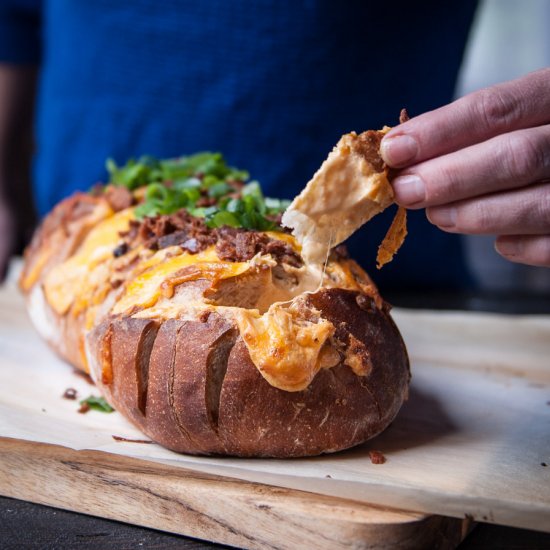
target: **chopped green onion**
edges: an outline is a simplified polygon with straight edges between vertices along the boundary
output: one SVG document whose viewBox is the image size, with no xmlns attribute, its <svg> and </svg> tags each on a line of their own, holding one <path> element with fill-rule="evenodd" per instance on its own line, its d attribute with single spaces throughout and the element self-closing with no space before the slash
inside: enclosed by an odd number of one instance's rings
<svg viewBox="0 0 550 550">
<path fill-rule="evenodd" d="M 224 225 L 249 229 L 262 230 L 276 229 L 277 225 L 272 219 L 284 211 L 290 202 L 264 197 L 258 181 L 245 182 L 250 178 L 248 172 L 228 166 L 220 153 L 202 152 L 191 156 L 165 160 L 159 160 L 151 156 L 142 156 L 137 160 L 131 159 L 123 166 L 118 166 L 114 160 L 108 159 L 106 164 L 111 184 L 124 186 L 131 190 L 141 187 L 145 187 L 143 202 L 136 207 L 135 213 L 138 218 L 168 215 L 185 208 L 191 215 L 204 218 L 209 227 L 220 227 Z M 203 198 L 216 203 L 210 207 L 197 206 Z"/>
<path fill-rule="evenodd" d="M 239 218 L 234 214 L 230 212 L 226 211 L 218 211 L 209 218 L 207 222 L 207 226 L 211 228 L 215 228 L 224 226 L 228 226 L 236 228 L 241 227 L 241 222 Z"/>
<path fill-rule="evenodd" d="M 114 408 L 102 397 L 98 397 L 91 395 L 89 397 L 79 402 L 81 406 L 85 404 L 91 409 L 96 410 L 101 412 L 110 413 L 114 411 Z"/>
<path fill-rule="evenodd" d="M 208 195 L 213 198 L 220 198 L 229 193 L 233 191 L 233 189 L 230 185 L 225 182 L 215 182 L 208 190 Z"/>
</svg>

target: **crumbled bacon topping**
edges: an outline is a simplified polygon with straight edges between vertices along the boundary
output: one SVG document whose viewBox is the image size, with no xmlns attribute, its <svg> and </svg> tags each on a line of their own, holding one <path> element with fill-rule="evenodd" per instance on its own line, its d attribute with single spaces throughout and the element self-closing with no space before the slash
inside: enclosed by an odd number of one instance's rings
<svg viewBox="0 0 550 550">
<path fill-rule="evenodd" d="M 264 233 L 258 231 L 239 228 L 225 227 L 212 229 L 207 226 L 202 218 L 192 216 L 183 209 L 171 215 L 162 215 L 155 217 L 146 217 L 141 221 L 131 220 L 128 231 L 121 233 L 124 243 L 118 246 L 114 251 L 115 255 L 121 255 L 138 243 L 152 250 L 157 250 L 173 246 L 179 246 L 188 253 L 195 254 L 215 245 L 219 258 L 226 261 L 240 262 L 249 260 L 258 254 L 270 254 L 279 263 L 284 263 L 297 267 L 301 266 L 303 262 L 299 254 L 287 243 L 281 240 L 270 237 Z"/>
<path fill-rule="evenodd" d="M 377 450 L 372 450 L 368 452 L 371 463 L 376 464 L 383 464 L 387 461 L 383 453 Z"/>
<path fill-rule="evenodd" d="M 219 257 L 224 260 L 235 261 L 245 261 L 249 260 L 258 254 L 270 254 L 280 263 L 285 263 L 297 267 L 302 266 L 302 258 L 293 250 L 291 246 L 284 241 L 273 239 L 261 232 L 240 229 L 228 227 L 223 227 L 216 230 L 218 238 L 216 246 L 216 251 Z"/>
</svg>

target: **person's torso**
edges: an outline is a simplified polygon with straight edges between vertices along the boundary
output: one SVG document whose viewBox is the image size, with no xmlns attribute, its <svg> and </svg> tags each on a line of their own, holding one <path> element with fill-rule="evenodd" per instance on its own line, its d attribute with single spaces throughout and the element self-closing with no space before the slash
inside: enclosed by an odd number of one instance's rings
<svg viewBox="0 0 550 550">
<path fill-rule="evenodd" d="M 209 149 L 223 152 L 230 164 L 248 169 L 270 195 L 290 198 L 302 188 L 343 133 L 396 124 L 400 109 L 406 106 L 412 116 L 450 102 L 475 2 L 455 3 L 452 9 L 440 2 L 292 1 L 167 1 L 45 0 L 43 19 L 43 69 L 38 107 L 37 148 L 35 183 L 39 209 L 43 214 L 65 195 L 105 179 L 104 161 L 109 156 L 120 162 L 146 153 L 165 158 Z M 429 281 L 434 285 L 465 278 L 458 261 L 433 270 L 433 254 L 461 255 L 458 239 L 430 230 L 422 213 L 414 213 L 412 217 L 409 239 L 393 265 L 384 269 L 386 285 Z M 362 263 L 372 268 L 376 248 L 389 222 L 390 213 L 373 222 L 351 242 L 352 251 L 369 260 Z M 402 281 L 400 265 L 415 265 L 414 280 Z"/>
</svg>

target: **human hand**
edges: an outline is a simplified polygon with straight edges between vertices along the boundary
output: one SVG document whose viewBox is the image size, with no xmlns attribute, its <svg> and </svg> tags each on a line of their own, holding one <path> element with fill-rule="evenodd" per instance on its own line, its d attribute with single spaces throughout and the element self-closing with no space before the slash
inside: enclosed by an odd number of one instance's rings
<svg viewBox="0 0 550 550">
<path fill-rule="evenodd" d="M 513 262 L 550 267 L 550 67 L 530 74 L 522 78 L 473 93 L 439 109 L 423 114 L 392 129 L 382 141 L 381 152 L 387 164 L 399 170 L 393 184 L 397 202 L 408 208 L 425 208 L 429 220 L 443 230 L 456 233 L 497 235 L 496 251 Z"/>
</svg>

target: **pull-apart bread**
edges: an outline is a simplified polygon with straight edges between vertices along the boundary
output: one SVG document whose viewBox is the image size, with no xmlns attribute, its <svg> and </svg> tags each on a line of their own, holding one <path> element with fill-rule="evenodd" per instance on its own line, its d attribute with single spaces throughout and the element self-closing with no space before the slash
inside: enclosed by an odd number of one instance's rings
<svg viewBox="0 0 550 550">
<path fill-rule="evenodd" d="M 109 161 L 110 183 L 64 199 L 44 220 L 27 250 L 20 282 L 34 325 L 55 351 L 75 367 L 89 373 L 108 402 L 153 440 L 177 452 L 241 456 L 298 457 L 338 451 L 362 443 L 388 427 L 407 395 L 410 374 L 406 349 L 386 305 L 368 275 L 339 247 L 330 250 L 374 214 L 394 202 L 387 171 L 377 152 L 382 132 L 345 135 L 312 180 L 281 218 L 289 203 L 264 197 L 256 181 L 247 183 L 248 173 L 228 167 L 219 154 L 203 153 L 162 162 L 148 156 L 120 167 Z M 404 235 L 402 222 L 390 242 L 390 256 Z"/>
</svg>

